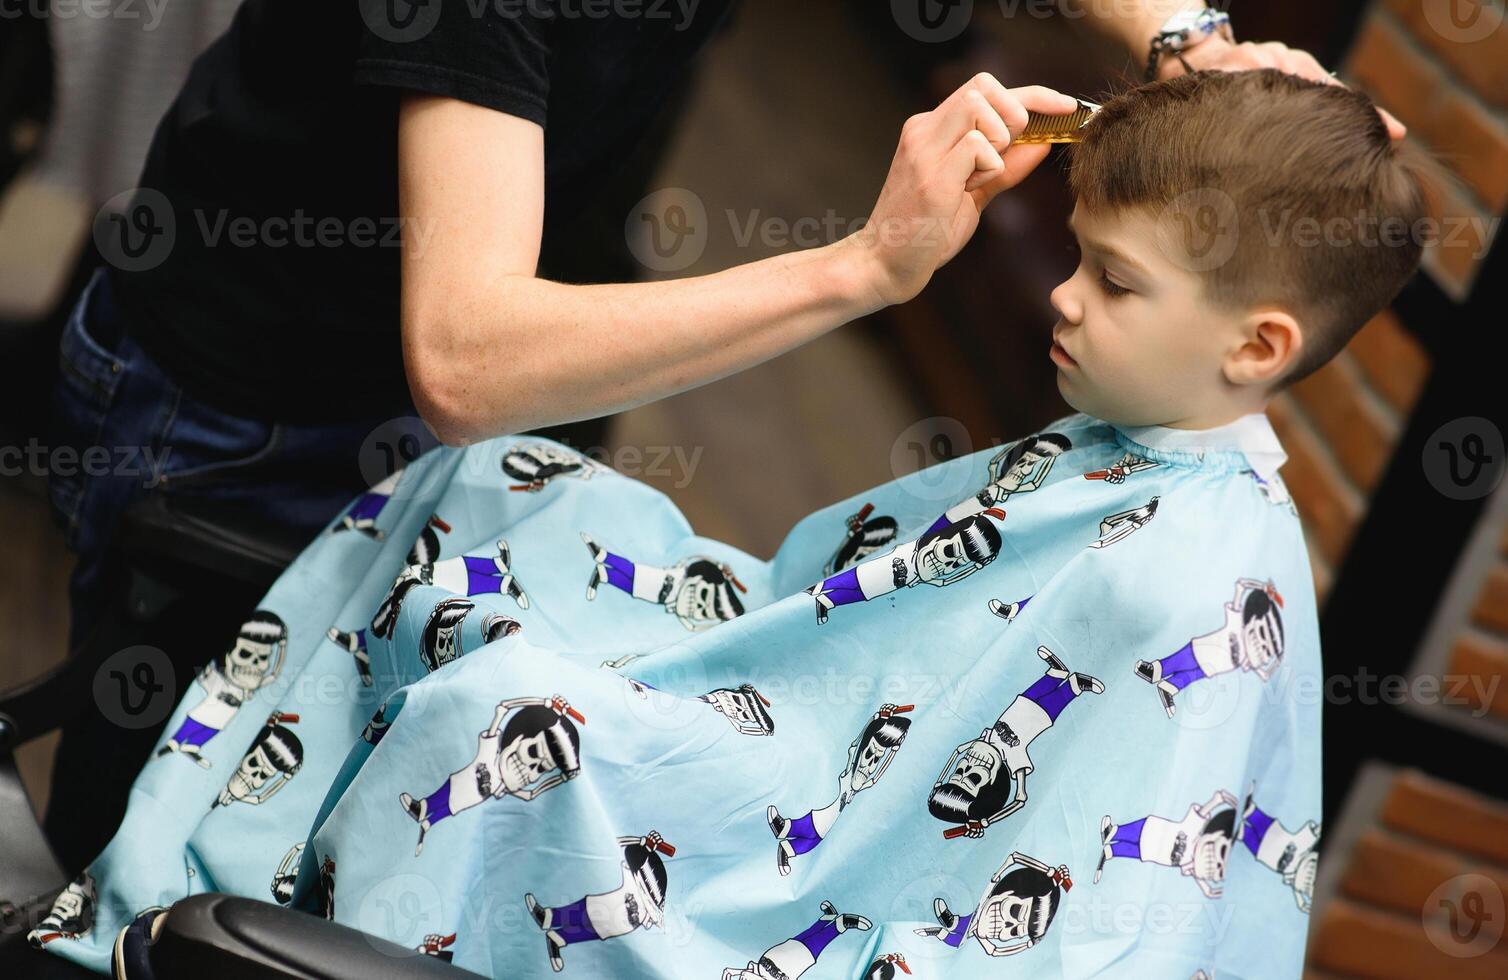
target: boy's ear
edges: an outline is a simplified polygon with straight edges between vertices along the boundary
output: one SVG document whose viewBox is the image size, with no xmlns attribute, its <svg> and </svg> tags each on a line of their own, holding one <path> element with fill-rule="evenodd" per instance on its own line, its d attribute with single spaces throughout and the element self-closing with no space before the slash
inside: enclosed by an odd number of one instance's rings
<svg viewBox="0 0 1508 980">
<path fill-rule="evenodd" d="M 1223 365 L 1223 372 L 1230 383 L 1240 385 L 1271 385 L 1285 375 L 1296 362 L 1303 347 L 1304 337 L 1299 321 L 1287 312 L 1277 309 L 1264 309 L 1251 314 L 1242 321 L 1236 346 L 1228 354 Z"/>
</svg>

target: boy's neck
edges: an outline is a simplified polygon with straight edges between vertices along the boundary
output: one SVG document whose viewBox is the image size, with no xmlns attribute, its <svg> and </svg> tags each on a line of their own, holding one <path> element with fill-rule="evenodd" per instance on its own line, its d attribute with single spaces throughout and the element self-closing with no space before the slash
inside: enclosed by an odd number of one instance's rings
<svg viewBox="0 0 1508 980">
<path fill-rule="evenodd" d="M 1264 399 L 1260 404 L 1238 407 L 1232 407 L 1223 412 L 1160 423 L 1165 427 L 1177 429 L 1196 430 L 1215 429 L 1232 423 L 1250 414 L 1265 413 L 1267 403 Z"/>
</svg>

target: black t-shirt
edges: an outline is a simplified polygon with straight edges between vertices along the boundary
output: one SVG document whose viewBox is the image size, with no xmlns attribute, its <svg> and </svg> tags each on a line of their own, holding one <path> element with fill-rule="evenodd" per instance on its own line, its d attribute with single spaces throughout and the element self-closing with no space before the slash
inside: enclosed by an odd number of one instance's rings
<svg viewBox="0 0 1508 980">
<path fill-rule="evenodd" d="M 735 0 L 245 0 L 227 33 L 204 52 L 156 132 L 133 206 L 109 227 L 121 233 L 120 246 L 102 244 L 131 334 L 190 394 L 237 414 L 303 424 L 375 417 L 412 410 L 399 348 L 400 222 L 397 189 L 397 103 L 404 90 L 454 97 L 544 125 L 546 229 L 568 222 L 588 186 L 627 155 L 703 44 L 726 17 Z"/>
</svg>

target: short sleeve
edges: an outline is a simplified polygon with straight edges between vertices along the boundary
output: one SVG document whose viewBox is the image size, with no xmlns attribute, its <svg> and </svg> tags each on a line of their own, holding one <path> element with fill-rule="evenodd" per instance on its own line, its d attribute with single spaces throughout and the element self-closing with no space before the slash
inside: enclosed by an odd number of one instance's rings
<svg viewBox="0 0 1508 980">
<path fill-rule="evenodd" d="M 549 63 L 557 20 L 554 0 L 432 0 L 428 3 L 393 3 L 389 0 L 361 0 L 361 31 L 354 68 L 354 81 L 359 85 L 387 86 L 460 99 L 545 125 L 549 91 Z"/>
</svg>

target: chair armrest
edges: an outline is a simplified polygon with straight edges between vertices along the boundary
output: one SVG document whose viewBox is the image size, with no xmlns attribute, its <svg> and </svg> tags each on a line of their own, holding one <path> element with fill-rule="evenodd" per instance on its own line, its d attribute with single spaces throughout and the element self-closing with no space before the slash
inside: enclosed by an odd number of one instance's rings
<svg viewBox="0 0 1508 980">
<path fill-rule="evenodd" d="M 219 894 L 203 894 L 179 901 L 168 912 L 151 950 L 152 971 L 158 980 L 234 980 L 241 977 L 282 977 L 315 980 L 364 980 L 371 977 L 452 980 L 478 976 L 439 959 L 307 913 L 251 899 Z"/>
<path fill-rule="evenodd" d="M 265 591 L 310 542 L 305 535 L 274 523 L 251 517 L 240 507 L 222 501 L 154 493 L 137 500 L 124 514 L 117 547 L 136 565 L 155 570 L 164 565 L 179 574 L 210 573 Z"/>
</svg>

